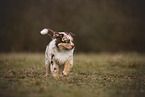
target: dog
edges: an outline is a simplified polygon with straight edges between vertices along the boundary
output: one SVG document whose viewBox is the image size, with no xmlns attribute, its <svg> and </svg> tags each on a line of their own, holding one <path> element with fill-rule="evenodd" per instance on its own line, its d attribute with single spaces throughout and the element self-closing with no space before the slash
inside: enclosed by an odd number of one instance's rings
<svg viewBox="0 0 145 97">
<path fill-rule="evenodd" d="M 45 59 L 46 71 L 46 75 L 44 76 L 47 76 L 51 74 L 53 77 L 57 77 L 68 76 L 70 71 L 73 66 L 73 55 L 75 47 L 73 42 L 73 38 L 74 34 L 71 32 L 67 33 L 69 32 L 57 32 L 50 29 L 45 29 L 47 28 L 43 29 L 40 33 L 43 35 L 48 34 L 52 39 L 48 45 L 47 45 L 45 53 Z"/>
</svg>

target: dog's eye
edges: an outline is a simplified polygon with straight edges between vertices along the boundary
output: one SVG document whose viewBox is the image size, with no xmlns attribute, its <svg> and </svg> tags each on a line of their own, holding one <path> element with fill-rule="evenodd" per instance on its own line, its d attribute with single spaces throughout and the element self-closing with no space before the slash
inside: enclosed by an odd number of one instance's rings
<svg viewBox="0 0 145 97">
<path fill-rule="evenodd" d="M 60 37 L 63 38 L 64 34 L 59 34 Z"/>
</svg>

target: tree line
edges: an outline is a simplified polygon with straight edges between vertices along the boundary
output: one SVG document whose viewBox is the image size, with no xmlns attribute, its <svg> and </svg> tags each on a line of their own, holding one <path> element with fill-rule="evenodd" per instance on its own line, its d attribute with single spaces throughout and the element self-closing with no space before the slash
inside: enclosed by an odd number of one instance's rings
<svg viewBox="0 0 145 97">
<path fill-rule="evenodd" d="M 42 36 L 39 32 L 44 28 L 50 28 L 56 31 L 67 31 L 75 33 L 76 35 L 74 38 L 75 43 L 77 52 L 96 52 L 107 51 L 111 52 L 124 51 L 132 51 L 145 52 L 145 27 L 144 29 L 145 23 L 145 1 L 141 0 L 137 1 L 138 0 L 124 0 L 126 1 L 120 0 L 1 0 L 0 7 L 1 5 L 0 39 L 1 48 L 0 46 L 0 52 L 9 52 L 13 51 L 24 52 L 39 52 L 44 51 L 46 46 L 50 40 L 49 36 Z"/>
</svg>

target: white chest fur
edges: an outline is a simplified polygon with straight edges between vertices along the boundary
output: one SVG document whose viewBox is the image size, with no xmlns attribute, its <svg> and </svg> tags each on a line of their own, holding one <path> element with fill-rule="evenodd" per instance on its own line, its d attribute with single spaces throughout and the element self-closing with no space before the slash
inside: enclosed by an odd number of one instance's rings
<svg viewBox="0 0 145 97">
<path fill-rule="evenodd" d="M 48 56 L 54 55 L 55 58 L 60 65 L 65 64 L 66 61 L 71 57 L 73 57 L 73 53 L 74 49 L 70 50 L 65 50 L 59 51 L 55 45 L 55 40 L 52 40 L 48 46 L 47 48 L 47 52 Z M 48 60 L 51 61 L 51 58 Z"/>
<path fill-rule="evenodd" d="M 56 61 L 57 59 L 59 63 L 60 64 L 64 64 L 69 58 L 73 56 L 73 50 L 69 50 L 71 51 L 62 51 L 55 54 Z"/>
</svg>

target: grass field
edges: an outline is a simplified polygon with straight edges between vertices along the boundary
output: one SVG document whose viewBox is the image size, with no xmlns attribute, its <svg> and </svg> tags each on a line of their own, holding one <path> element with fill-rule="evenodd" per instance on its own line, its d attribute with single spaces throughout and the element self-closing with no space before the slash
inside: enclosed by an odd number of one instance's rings
<svg viewBox="0 0 145 97">
<path fill-rule="evenodd" d="M 145 97 L 145 54 L 131 53 L 115 53 L 113 54 L 109 53 L 87 54 L 75 54 L 74 59 L 74 67 L 73 67 L 69 77 L 58 78 L 54 78 L 51 76 L 45 78 L 44 75 L 45 75 L 44 54 L 32 53 L 11 53 L 9 54 L 0 54 L 0 97 Z"/>
</svg>

